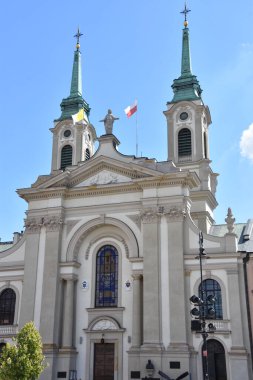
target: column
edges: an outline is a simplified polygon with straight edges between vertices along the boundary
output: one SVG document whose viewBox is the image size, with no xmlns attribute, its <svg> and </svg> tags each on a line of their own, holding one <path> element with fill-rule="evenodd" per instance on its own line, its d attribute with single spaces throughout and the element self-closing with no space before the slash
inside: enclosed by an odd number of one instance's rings
<svg viewBox="0 0 253 380">
<path fill-rule="evenodd" d="M 62 345 L 63 347 L 67 347 L 69 348 L 73 346 L 73 341 L 72 337 L 73 331 L 73 325 L 74 303 L 74 280 L 75 279 L 71 278 L 66 279 L 64 306 L 63 317 L 63 328 Z"/>
<path fill-rule="evenodd" d="M 140 274 L 134 274 L 132 275 L 133 279 L 133 307 L 132 328 L 132 348 L 135 347 L 140 347 L 140 346 L 142 342 L 142 275 Z"/>
</svg>

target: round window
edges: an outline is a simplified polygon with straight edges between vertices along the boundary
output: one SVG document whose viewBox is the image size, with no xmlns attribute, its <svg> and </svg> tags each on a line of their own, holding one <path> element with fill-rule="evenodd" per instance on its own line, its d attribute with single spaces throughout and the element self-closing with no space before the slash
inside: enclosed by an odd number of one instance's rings
<svg viewBox="0 0 253 380">
<path fill-rule="evenodd" d="M 71 131 L 69 130 L 65 130 L 64 133 L 64 137 L 69 137 L 71 135 Z"/>
<path fill-rule="evenodd" d="M 182 112 L 180 115 L 180 119 L 182 120 L 186 120 L 188 117 L 188 113 L 186 112 Z"/>
</svg>

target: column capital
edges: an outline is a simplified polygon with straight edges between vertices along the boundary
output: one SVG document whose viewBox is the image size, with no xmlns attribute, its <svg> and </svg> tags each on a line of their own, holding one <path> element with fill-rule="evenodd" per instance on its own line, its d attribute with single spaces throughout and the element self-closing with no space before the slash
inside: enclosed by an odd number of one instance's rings
<svg viewBox="0 0 253 380">
<path fill-rule="evenodd" d="M 157 207 L 149 207 L 151 208 L 147 208 L 140 211 L 140 219 L 141 219 L 143 223 L 148 224 L 157 223 L 158 221 L 159 215 Z"/>
<path fill-rule="evenodd" d="M 132 277 L 134 281 L 137 280 L 141 280 L 143 277 L 142 273 L 132 273 Z"/>
<path fill-rule="evenodd" d="M 78 276 L 75 274 L 71 273 L 69 274 L 62 274 L 60 278 L 61 280 L 70 281 L 76 282 L 78 280 Z"/>
<path fill-rule="evenodd" d="M 184 203 L 179 203 L 181 204 L 177 204 L 165 206 L 163 212 L 165 216 L 166 216 L 167 222 L 182 221 L 183 221 L 189 211 L 187 205 Z"/>
</svg>

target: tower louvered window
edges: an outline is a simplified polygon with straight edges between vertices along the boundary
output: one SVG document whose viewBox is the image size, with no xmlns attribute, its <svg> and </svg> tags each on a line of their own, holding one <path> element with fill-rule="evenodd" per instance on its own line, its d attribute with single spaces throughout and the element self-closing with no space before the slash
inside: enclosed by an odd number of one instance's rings
<svg viewBox="0 0 253 380">
<path fill-rule="evenodd" d="M 14 322 L 15 309 L 16 299 L 16 295 L 13 289 L 9 288 L 8 288 L 4 290 L 3 290 L 0 296 L 0 325 L 12 325 Z"/>
<path fill-rule="evenodd" d="M 86 148 L 85 153 L 85 160 L 91 159 L 90 158 L 90 152 L 88 148 Z"/>
<path fill-rule="evenodd" d="M 188 128 L 184 128 L 180 130 L 178 134 L 178 157 L 184 160 L 190 160 L 191 158 L 192 151 L 191 140 L 191 132 Z"/>
<path fill-rule="evenodd" d="M 60 169 L 65 170 L 66 167 L 72 165 L 72 150 L 73 150 L 71 145 L 66 145 L 62 148 L 61 155 L 61 165 Z"/>
</svg>

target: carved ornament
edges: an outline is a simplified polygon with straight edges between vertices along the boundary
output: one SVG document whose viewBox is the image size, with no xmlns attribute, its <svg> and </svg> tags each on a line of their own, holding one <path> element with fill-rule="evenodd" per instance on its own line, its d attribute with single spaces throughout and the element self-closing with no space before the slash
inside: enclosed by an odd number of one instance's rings
<svg viewBox="0 0 253 380">
<path fill-rule="evenodd" d="M 48 231 L 54 231 L 58 230 L 63 223 L 63 220 L 61 216 L 57 215 L 58 216 L 50 216 L 33 218 L 29 218 L 25 219 L 25 224 L 26 232 L 29 233 L 34 233 L 39 232 L 41 227 L 44 226 L 46 227 Z"/>
<path fill-rule="evenodd" d="M 116 324 L 111 321 L 104 319 L 99 321 L 92 327 L 92 331 L 103 330 L 118 330 L 118 326 L 116 326 Z"/>
</svg>

